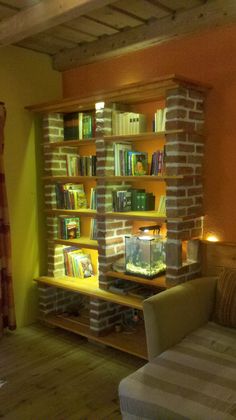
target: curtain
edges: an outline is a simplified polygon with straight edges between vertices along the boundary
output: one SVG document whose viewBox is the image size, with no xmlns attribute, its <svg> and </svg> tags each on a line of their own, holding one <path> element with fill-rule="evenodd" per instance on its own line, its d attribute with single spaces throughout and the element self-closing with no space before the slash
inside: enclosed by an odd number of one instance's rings
<svg viewBox="0 0 236 420">
<path fill-rule="evenodd" d="M 11 255 L 10 232 L 6 191 L 3 159 L 4 145 L 4 130 L 6 115 L 4 103 L 0 102 L 0 337 L 2 336 L 5 328 L 14 329 L 16 328 L 14 304 L 13 290 L 11 270 Z"/>
</svg>

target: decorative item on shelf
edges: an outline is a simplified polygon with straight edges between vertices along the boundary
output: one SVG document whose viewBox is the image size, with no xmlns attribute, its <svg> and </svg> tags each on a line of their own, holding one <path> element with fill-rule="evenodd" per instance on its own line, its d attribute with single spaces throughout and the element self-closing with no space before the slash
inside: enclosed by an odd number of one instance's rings
<svg viewBox="0 0 236 420">
<path fill-rule="evenodd" d="M 147 278 L 152 279 L 164 273 L 166 268 L 165 257 L 165 239 L 159 234 L 160 230 L 160 225 L 155 225 L 153 226 L 146 226 L 140 228 L 141 234 L 128 236 L 125 237 L 125 257 L 126 273 Z M 151 231 L 155 232 L 158 231 L 158 234 L 146 234 Z"/>
<path fill-rule="evenodd" d="M 124 295 L 128 294 L 131 290 L 136 289 L 137 289 L 138 286 L 134 283 L 120 279 L 114 279 L 112 283 L 111 283 L 109 287 L 109 291 L 119 294 Z"/>
</svg>

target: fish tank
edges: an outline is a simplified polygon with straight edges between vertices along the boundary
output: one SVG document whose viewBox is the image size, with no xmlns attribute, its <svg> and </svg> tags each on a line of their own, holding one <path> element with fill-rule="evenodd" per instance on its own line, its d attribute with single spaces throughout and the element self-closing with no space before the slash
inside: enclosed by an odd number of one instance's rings
<svg viewBox="0 0 236 420">
<path fill-rule="evenodd" d="M 152 279 L 164 273 L 166 269 L 166 265 L 165 260 L 166 260 L 165 247 L 166 240 L 160 235 L 150 236 L 152 235 L 134 235 L 130 236 L 125 236 L 125 263 L 126 273 L 147 278 Z"/>
</svg>

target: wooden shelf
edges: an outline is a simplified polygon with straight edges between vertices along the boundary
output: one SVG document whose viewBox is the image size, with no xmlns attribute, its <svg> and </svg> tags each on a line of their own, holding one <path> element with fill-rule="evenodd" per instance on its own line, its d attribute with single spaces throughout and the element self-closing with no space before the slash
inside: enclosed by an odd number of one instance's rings
<svg viewBox="0 0 236 420">
<path fill-rule="evenodd" d="M 164 137 L 169 134 L 177 134 L 186 132 L 186 130 L 182 129 L 178 129 L 174 130 L 169 130 L 158 132 L 146 132 L 137 134 L 117 135 L 108 135 L 103 137 L 104 141 L 109 142 L 116 143 L 114 142 L 129 141 L 134 142 L 143 141 L 141 142 L 146 141 L 157 140 Z"/>
<path fill-rule="evenodd" d="M 92 217 L 96 217 L 97 213 L 97 211 L 96 210 L 88 209 L 79 209 L 75 210 L 63 209 L 45 209 L 45 212 L 48 214 L 61 215 L 66 215 L 77 216 L 75 215 L 81 216 Z"/>
<path fill-rule="evenodd" d="M 98 177 L 94 176 L 45 176 L 42 178 L 45 182 L 52 183 L 60 182 L 65 183 L 73 183 L 84 182 L 93 180 L 96 181 Z"/>
<path fill-rule="evenodd" d="M 142 300 L 132 296 L 114 294 L 114 293 L 99 288 L 98 281 L 98 277 L 96 276 L 84 279 L 73 277 L 66 276 L 53 278 L 53 277 L 43 276 L 35 279 L 35 281 L 39 283 L 57 287 L 60 288 L 87 295 L 94 298 L 98 298 L 103 300 L 112 302 L 121 305 L 141 310 L 143 309 L 142 304 Z"/>
<path fill-rule="evenodd" d="M 58 238 L 59 239 L 49 240 L 49 242 L 53 242 L 55 245 L 59 245 L 74 246 L 86 248 L 91 249 L 98 249 L 98 244 L 97 240 L 93 240 L 88 237 L 81 237 L 77 239 L 69 239 L 69 240 Z"/>
<path fill-rule="evenodd" d="M 48 148 L 68 147 L 72 147 L 87 146 L 93 144 L 95 145 L 95 138 L 90 138 L 92 139 L 80 140 L 68 140 L 46 143 L 42 143 L 42 145 Z"/>
<path fill-rule="evenodd" d="M 111 332 L 104 336 L 97 336 L 92 332 L 87 324 L 84 324 L 78 320 L 78 322 L 71 318 L 59 315 L 47 315 L 43 320 L 52 325 L 77 334 L 85 337 L 95 342 L 103 344 L 128 353 L 147 360 L 148 359 L 147 352 L 147 348 L 145 335 L 145 331 L 143 325 L 138 325 L 136 331 L 131 333 L 124 331 L 118 333 L 116 332 Z"/>
<path fill-rule="evenodd" d="M 98 182 L 99 181 L 112 182 L 118 181 L 119 182 L 135 182 L 139 181 L 152 182 L 164 182 L 169 179 L 182 179 L 185 177 L 181 175 L 171 176 L 151 175 L 144 175 L 136 176 L 132 175 L 128 176 L 117 176 L 113 175 L 115 176 L 97 177 Z"/>
<path fill-rule="evenodd" d="M 131 211 L 129 212 L 112 212 L 100 213 L 99 212 L 98 217 L 103 217 L 111 219 L 126 220 L 136 220 L 157 221 L 161 223 L 165 223 L 166 221 L 166 217 L 165 215 L 161 215 L 156 211 Z"/>
<path fill-rule="evenodd" d="M 153 286 L 153 287 L 165 290 L 171 287 L 166 284 L 166 277 L 163 275 L 155 278 L 151 280 L 145 278 L 127 274 L 125 273 L 112 271 L 108 271 L 105 276 L 109 277 L 116 278 L 133 282 L 146 285 Z"/>
</svg>

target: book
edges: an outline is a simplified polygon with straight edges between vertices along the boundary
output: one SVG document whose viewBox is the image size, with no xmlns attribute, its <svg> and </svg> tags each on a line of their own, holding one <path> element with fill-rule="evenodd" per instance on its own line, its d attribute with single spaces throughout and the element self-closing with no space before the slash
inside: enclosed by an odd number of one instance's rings
<svg viewBox="0 0 236 420">
<path fill-rule="evenodd" d="M 80 237 L 80 218 L 76 217 L 73 217 L 59 216 L 58 221 L 58 232 L 59 238 L 64 239 L 75 239 Z"/>
<path fill-rule="evenodd" d="M 70 140 L 74 140 L 79 138 L 79 114 L 78 112 L 74 112 L 72 113 L 64 114 L 64 139 L 65 141 Z"/>
<path fill-rule="evenodd" d="M 158 209 L 158 213 L 161 215 L 165 216 L 166 214 L 166 196 L 162 195 L 160 197 Z"/>
<path fill-rule="evenodd" d="M 97 238 L 97 219 L 92 218 L 90 222 L 90 239 L 96 240 Z M 97 192 L 96 188 L 91 187 L 90 202 L 90 208 L 96 210 L 97 208 Z"/>
</svg>

